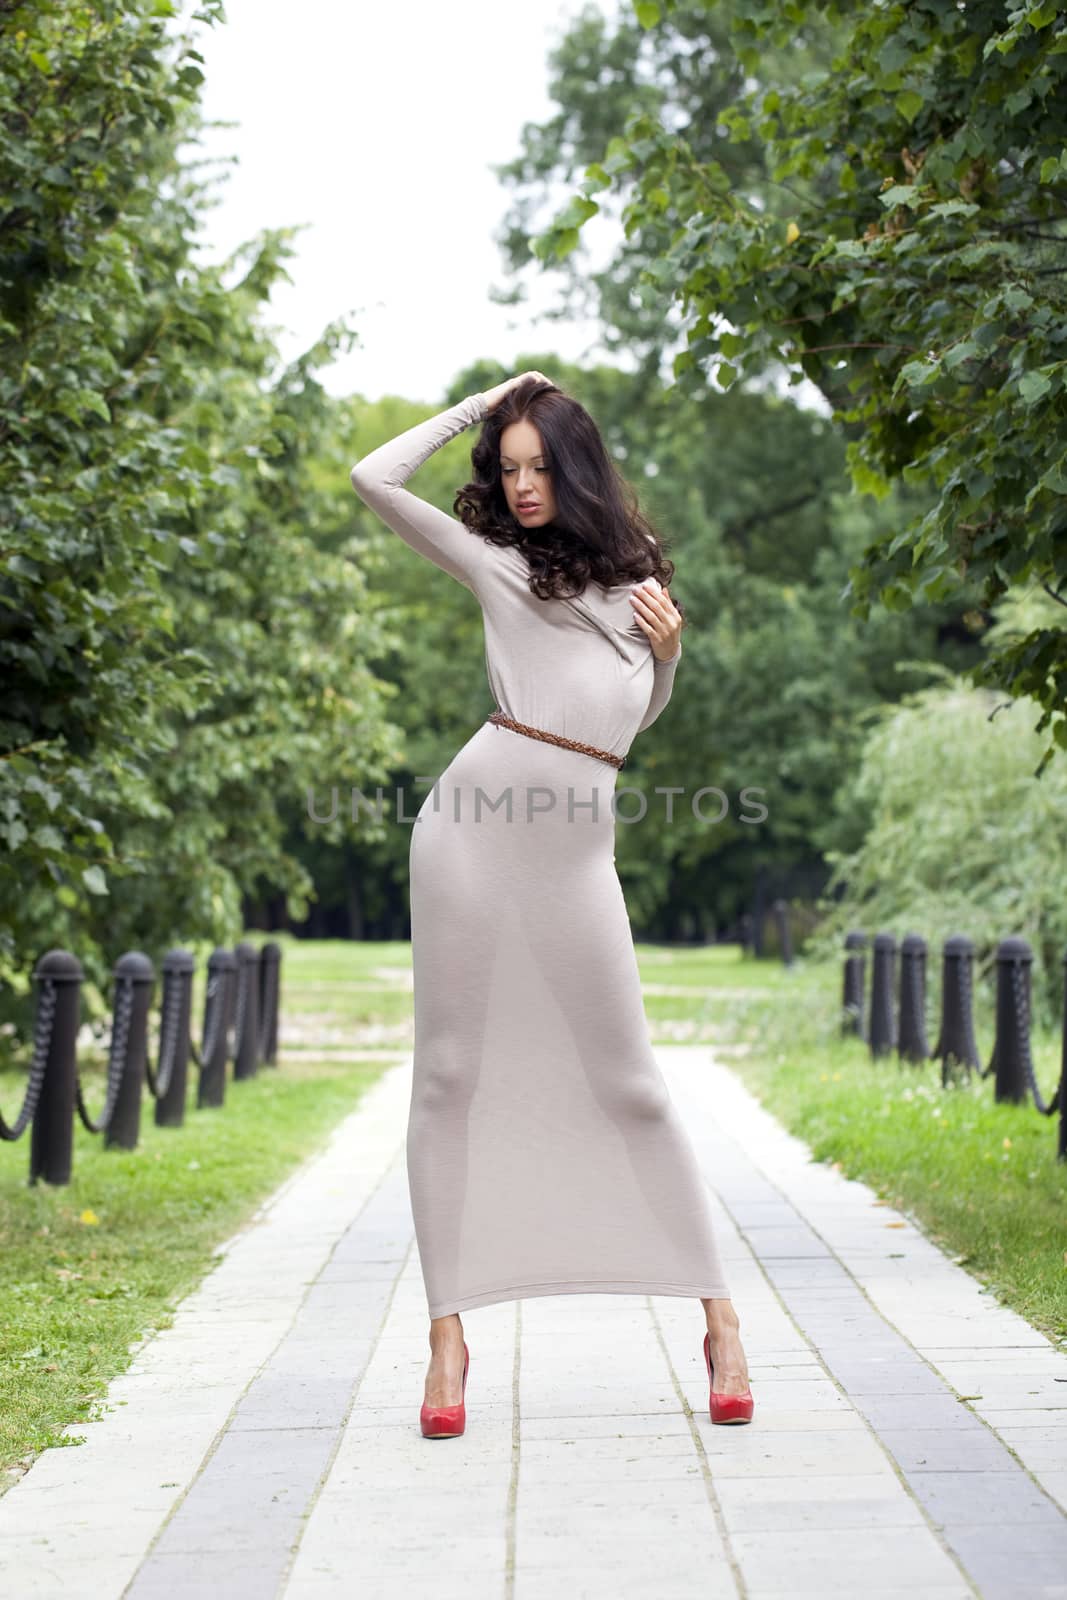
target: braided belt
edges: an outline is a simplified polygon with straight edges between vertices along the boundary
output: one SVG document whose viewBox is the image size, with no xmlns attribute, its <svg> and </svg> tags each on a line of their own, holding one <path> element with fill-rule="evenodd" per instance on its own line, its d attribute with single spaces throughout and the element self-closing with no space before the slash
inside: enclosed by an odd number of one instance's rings
<svg viewBox="0 0 1067 1600">
<path fill-rule="evenodd" d="M 486 720 L 491 723 L 508 728 L 531 737 L 566 748 L 590 755 L 619 769 L 625 765 L 625 757 L 600 750 L 588 744 L 517 722 L 499 710 L 495 710 Z"/>
</svg>

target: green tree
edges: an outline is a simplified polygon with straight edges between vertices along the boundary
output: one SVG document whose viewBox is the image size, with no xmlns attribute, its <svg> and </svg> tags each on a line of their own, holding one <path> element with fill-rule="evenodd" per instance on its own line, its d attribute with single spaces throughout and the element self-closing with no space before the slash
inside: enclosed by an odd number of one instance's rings
<svg viewBox="0 0 1067 1600">
<path fill-rule="evenodd" d="M 609 18 L 600 7 L 586 7 L 569 20 L 567 29 L 548 57 L 548 93 L 558 109 L 545 122 L 525 124 L 518 157 L 493 169 L 514 194 L 500 233 L 508 281 L 493 293 L 498 302 L 515 305 L 526 296 L 525 269 L 537 265 L 558 284 L 558 298 L 547 319 L 577 317 L 599 320 L 605 349 L 622 352 L 653 392 L 661 382 L 665 356 L 677 343 L 679 330 L 670 275 L 659 263 L 670 242 L 671 222 L 653 203 L 640 216 L 630 215 L 605 267 L 593 268 L 581 247 L 580 226 L 597 212 L 619 235 L 618 214 L 627 192 L 621 183 L 599 193 L 597 201 L 578 194 L 556 220 L 574 249 L 548 256 L 534 243 L 562 186 L 572 187 L 583 171 L 593 170 L 629 117 L 642 114 L 685 135 L 697 161 L 718 160 L 729 182 L 763 205 L 773 203 L 774 191 L 763 143 L 756 132 L 727 141 L 724 119 L 743 94 L 752 66 L 739 61 L 731 36 L 732 19 L 744 0 L 730 0 L 711 11 L 698 0 L 686 0 L 673 8 L 667 25 L 649 30 L 624 9 Z M 757 70 L 763 81 L 793 81 L 829 62 L 833 37 L 820 34 L 768 45 Z M 612 154 L 605 163 L 607 172 L 621 172 Z"/>
<path fill-rule="evenodd" d="M 714 376 L 725 387 L 784 368 L 819 385 L 852 435 L 848 455 L 856 488 L 878 494 L 899 478 L 928 489 L 930 507 L 871 546 L 851 575 L 856 612 L 866 618 L 875 598 L 892 610 L 959 595 L 965 582 L 989 607 L 1013 585 L 1038 581 L 1060 606 L 1067 605 L 1065 323 L 1062 254 L 1067 198 L 1067 21 L 1058 5 L 1027 0 L 1007 12 L 992 0 L 959 6 L 948 0 L 858 8 L 827 0 L 731 8 L 706 0 L 707 35 L 726 19 L 736 59 L 757 85 L 719 115 L 734 141 L 763 143 L 774 188 L 756 197 L 734 178 L 729 163 L 642 106 L 587 167 L 580 192 L 534 244 L 544 260 L 568 255 L 603 194 L 620 193 L 627 236 L 655 225 L 664 242 L 640 276 L 669 297 L 687 341 L 673 365 L 682 387 L 698 391 Z M 1067 748 L 1067 630 L 1062 619 L 988 652 L 977 676 L 1041 707 L 1038 728 Z M 839 42 L 825 68 L 778 82 L 767 77 L 767 54 L 790 44 L 811 53 L 828 37 Z M 644 0 L 634 8 L 642 26 L 669 31 L 681 8 L 671 0 Z"/>
<path fill-rule="evenodd" d="M 205 937 L 229 941 L 241 930 L 240 898 L 267 880 L 300 912 L 314 884 L 285 842 L 287 817 L 300 817 L 305 785 L 343 761 L 383 772 L 390 741 L 378 681 L 367 665 L 381 626 L 365 608 L 365 579 L 347 551 L 348 509 L 317 478 L 317 453 L 336 412 L 314 374 L 351 335 L 332 325 L 303 357 L 283 367 L 260 314 L 291 250 L 289 229 L 265 233 L 216 268 L 198 262 L 195 236 L 207 186 L 177 155 L 198 129 L 199 57 L 187 36 L 166 31 L 177 8 L 164 0 L 85 4 L 0 5 L 0 514 L 4 558 L 0 581 L 0 847 L 0 1008 L 25 1024 L 28 972 L 41 950 L 60 943 L 76 950 L 99 987 L 121 950 L 135 944 L 157 957 L 169 944 Z M 195 20 L 220 21 L 222 7 L 209 2 Z"/>
<path fill-rule="evenodd" d="M 927 939 L 932 976 L 945 938 L 963 932 L 975 942 L 977 976 L 989 978 L 999 940 L 1013 934 L 1027 938 L 1035 953 L 1034 1008 L 1044 1025 L 1054 1026 L 1062 1006 L 1062 957 L 1067 938 L 1067 907 L 1062 889 L 1067 881 L 1067 762 L 1054 762 L 1040 784 L 1032 778 L 1042 742 L 1034 729 L 1034 707 L 949 674 L 937 674 L 941 680 L 906 696 L 902 704 L 882 709 L 867 737 L 859 766 L 838 797 L 839 807 L 863 818 L 862 838 L 854 849 L 828 852 L 833 868 L 824 903 L 825 919 L 808 947 L 813 955 L 839 957 L 845 931 L 855 927 L 902 936 L 918 931 Z"/>
</svg>

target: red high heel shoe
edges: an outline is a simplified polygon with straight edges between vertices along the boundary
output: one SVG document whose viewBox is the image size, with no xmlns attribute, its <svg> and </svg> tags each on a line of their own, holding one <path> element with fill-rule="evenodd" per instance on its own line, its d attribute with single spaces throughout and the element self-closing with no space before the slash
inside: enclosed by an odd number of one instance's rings
<svg viewBox="0 0 1067 1600">
<path fill-rule="evenodd" d="M 465 1429 L 465 1393 L 469 1363 L 469 1351 L 464 1340 L 463 1398 L 459 1404 L 448 1406 L 432 1406 L 424 1402 L 420 1412 L 420 1423 L 422 1434 L 429 1438 L 441 1438 L 461 1436 Z"/>
<path fill-rule="evenodd" d="M 710 1419 L 712 1423 L 746 1423 L 752 1420 L 754 1400 L 749 1387 L 742 1395 L 733 1395 L 715 1391 L 713 1387 L 713 1374 L 710 1353 L 710 1333 L 706 1332 L 704 1338 L 704 1351 L 710 1384 L 709 1407 Z"/>
</svg>

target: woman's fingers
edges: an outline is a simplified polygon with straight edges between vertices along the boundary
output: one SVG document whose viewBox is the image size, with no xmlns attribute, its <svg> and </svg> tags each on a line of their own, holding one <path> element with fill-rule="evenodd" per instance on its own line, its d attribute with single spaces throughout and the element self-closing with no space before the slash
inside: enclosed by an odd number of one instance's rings
<svg viewBox="0 0 1067 1600">
<path fill-rule="evenodd" d="M 635 587 L 631 592 L 631 601 L 638 610 L 648 614 L 670 618 L 678 613 L 665 589 L 646 587 L 647 579 L 642 584 Z"/>
<path fill-rule="evenodd" d="M 681 616 L 666 590 L 654 580 L 645 580 L 631 591 L 631 603 L 634 614 L 646 633 L 659 643 L 676 643 L 680 633 Z"/>
<path fill-rule="evenodd" d="M 555 388 L 559 386 L 535 369 L 512 376 L 484 392 L 488 411 L 492 411 L 512 389 L 532 378 L 550 385 Z"/>
</svg>

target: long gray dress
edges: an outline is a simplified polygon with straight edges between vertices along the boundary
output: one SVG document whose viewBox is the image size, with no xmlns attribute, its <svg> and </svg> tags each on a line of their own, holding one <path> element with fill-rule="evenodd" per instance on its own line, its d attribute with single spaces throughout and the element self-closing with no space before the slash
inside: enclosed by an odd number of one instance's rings
<svg viewBox="0 0 1067 1600">
<path fill-rule="evenodd" d="M 413 1216 L 430 1318 L 505 1300 L 582 1291 L 728 1298 L 703 1176 L 651 1048 L 629 920 L 615 864 L 612 800 L 620 773 L 605 761 L 486 722 L 469 738 L 425 797 L 411 826 L 410 875 L 415 1040 L 406 1161 Z M 487 674 L 497 707 L 514 719 L 621 755 L 667 704 L 680 655 L 660 664 L 631 610 L 629 582 L 608 589 L 592 583 L 581 598 L 541 601 L 529 591 L 527 562 L 517 549 L 496 547 L 401 486 L 434 450 L 487 414 L 485 395 L 475 394 L 372 451 L 351 470 L 356 493 L 405 542 L 473 592 L 483 612 Z"/>
</svg>

